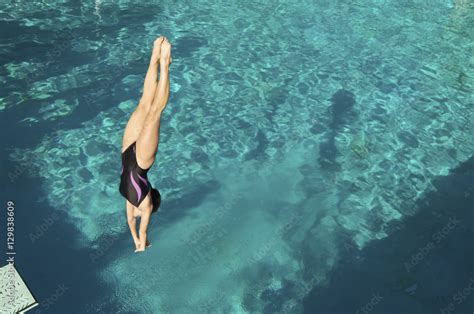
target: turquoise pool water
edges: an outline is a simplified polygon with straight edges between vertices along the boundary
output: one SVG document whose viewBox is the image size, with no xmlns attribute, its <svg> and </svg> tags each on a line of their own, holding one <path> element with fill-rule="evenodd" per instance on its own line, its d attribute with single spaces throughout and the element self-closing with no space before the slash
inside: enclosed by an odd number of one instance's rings
<svg viewBox="0 0 474 314">
<path fill-rule="evenodd" d="M 436 313 L 454 304 L 453 314 L 472 310 L 472 298 L 458 303 L 452 297 L 468 285 L 472 276 L 472 237 L 474 124 L 473 120 L 474 54 L 474 4 L 470 1 L 364 0 L 342 1 L 139 1 L 97 1 L 5 2 L 0 3 L 2 54 L 0 105 L 5 152 L 2 161 L 7 178 L 4 194 L 25 203 L 25 232 L 18 261 L 40 301 L 39 312 L 164 313 Z M 118 192 L 121 140 L 125 124 L 139 98 L 153 40 L 161 34 L 168 37 L 173 46 L 170 102 L 163 116 L 157 161 L 148 176 L 161 192 L 164 202 L 148 228 L 152 248 L 136 256 L 125 220 L 124 200 Z M 46 308 L 45 301 L 63 281 L 70 290 Z M 29 233 L 49 217 L 58 217 L 34 242 Z M 449 230 L 438 242 L 431 237 L 441 230 Z M 445 228 L 452 217 L 459 220 L 452 228 Z M 58 274 L 51 263 L 62 266 Z M 433 240 L 433 249 L 425 248 Z"/>
</svg>

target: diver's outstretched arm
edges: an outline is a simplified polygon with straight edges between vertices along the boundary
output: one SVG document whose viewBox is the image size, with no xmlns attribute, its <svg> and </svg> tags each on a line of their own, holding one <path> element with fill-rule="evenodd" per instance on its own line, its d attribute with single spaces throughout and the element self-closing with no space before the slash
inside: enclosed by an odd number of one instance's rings
<svg viewBox="0 0 474 314">
<path fill-rule="evenodd" d="M 136 249 L 138 249 L 140 241 L 140 240 L 137 233 L 136 226 L 136 217 L 133 216 L 133 211 L 134 209 L 132 204 L 127 201 L 126 208 L 127 206 L 127 219 L 128 225 L 130 229 L 131 234 L 136 247 Z"/>
<path fill-rule="evenodd" d="M 144 251 L 148 243 L 147 238 L 147 230 L 149 223 L 151 214 L 151 210 L 148 211 L 144 212 L 143 212 L 140 220 L 139 235 L 139 247 L 136 251 Z"/>
</svg>

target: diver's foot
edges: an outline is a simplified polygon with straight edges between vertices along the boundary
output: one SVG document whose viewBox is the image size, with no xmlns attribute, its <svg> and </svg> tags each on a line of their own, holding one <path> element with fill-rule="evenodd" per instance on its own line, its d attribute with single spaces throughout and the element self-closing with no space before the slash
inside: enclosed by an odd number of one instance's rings
<svg viewBox="0 0 474 314">
<path fill-rule="evenodd" d="M 151 247 L 151 244 L 147 239 L 145 248 L 147 248 Z"/>
<path fill-rule="evenodd" d="M 150 63 L 156 64 L 160 61 L 161 53 L 161 46 L 164 38 L 165 37 L 161 36 L 154 41 L 153 45 L 153 49 L 151 57 Z"/>
<path fill-rule="evenodd" d="M 171 53 L 171 45 L 166 37 L 165 37 L 161 45 L 160 58 L 160 64 L 164 64 L 168 65 L 172 62 Z"/>
</svg>

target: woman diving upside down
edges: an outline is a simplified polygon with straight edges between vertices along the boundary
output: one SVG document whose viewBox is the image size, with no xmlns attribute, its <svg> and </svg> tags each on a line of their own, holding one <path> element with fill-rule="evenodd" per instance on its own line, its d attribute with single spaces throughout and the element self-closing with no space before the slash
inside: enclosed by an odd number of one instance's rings
<svg viewBox="0 0 474 314">
<path fill-rule="evenodd" d="M 147 230 L 151 214 L 157 211 L 162 200 L 159 191 L 152 187 L 147 177 L 147 173 L 153 164 L 158 147 L 161 115 L 166 106 L 169 96 L 170 87 L 169 82 L 169 66 L 172 61 L 171 54 L 171 46 L 166 37 L 161 36 L 154 41 L 152 54 L 144 82 L 143 93 L 138 105 L 128 120 L 122 140 L 122 170 L 119 191 L 126 199 L 127 220 L 136 248 L 135 252 L 141 252 L 150 246 L 147 236 Z M 136 228 L 137 217 L 141 217 L 138 235 Z M 160 73 L 158 82 L 158 68 Z"/>
</svg>

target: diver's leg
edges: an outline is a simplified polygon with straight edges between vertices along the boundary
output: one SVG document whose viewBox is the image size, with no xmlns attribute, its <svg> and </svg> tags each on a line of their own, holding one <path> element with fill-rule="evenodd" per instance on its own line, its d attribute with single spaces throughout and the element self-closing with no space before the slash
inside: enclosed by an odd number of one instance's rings
<svg viewBox="0 0 474 314">
<path fill-rule="evenodd" d="M 143 169 L 147 169 L 151 167 L 154 161 L 158 146 L 161 115 L 167 103 L 169 96 L 170 83 L 169 82 L 169 68 L 171 53 L 171 46 L 166 38 L 163 41 L 161 48 L 160 69 L 160 77 L 153 102 L 145 119 L 143 127 L 136 141 L 136 155 L 138 165 Z"/>
<path fill-rule="evenodd" d="M 149 65 L 144 82 L 143 88 L 143 92 L 138 105 L 132 114 L 127 123 L 124 134 L 122 144 L 122 152 L 131 144 L 136 141 L 143 127 L 146 116 L 152 104 L 158 83 L 157 82 L 159 61 L 160 57 L 161 44 L 163 40 L 162 36 L 154 41 L 153 51 L 151 56 Z"/>
<path fill-rule="evenodd" d="M 161 36 L 154 41 L 152 54 L 150 60 L 149 66 L 144 82 L 142 97 L 141 96 L 140 103 L 148 104 L 148 108 L 152 104 L 155 94 L 158 83 L 157 79 L 158 77 L 158 69 L 161 53 L 161 45 L 165 37 Z"/>
</svg>

